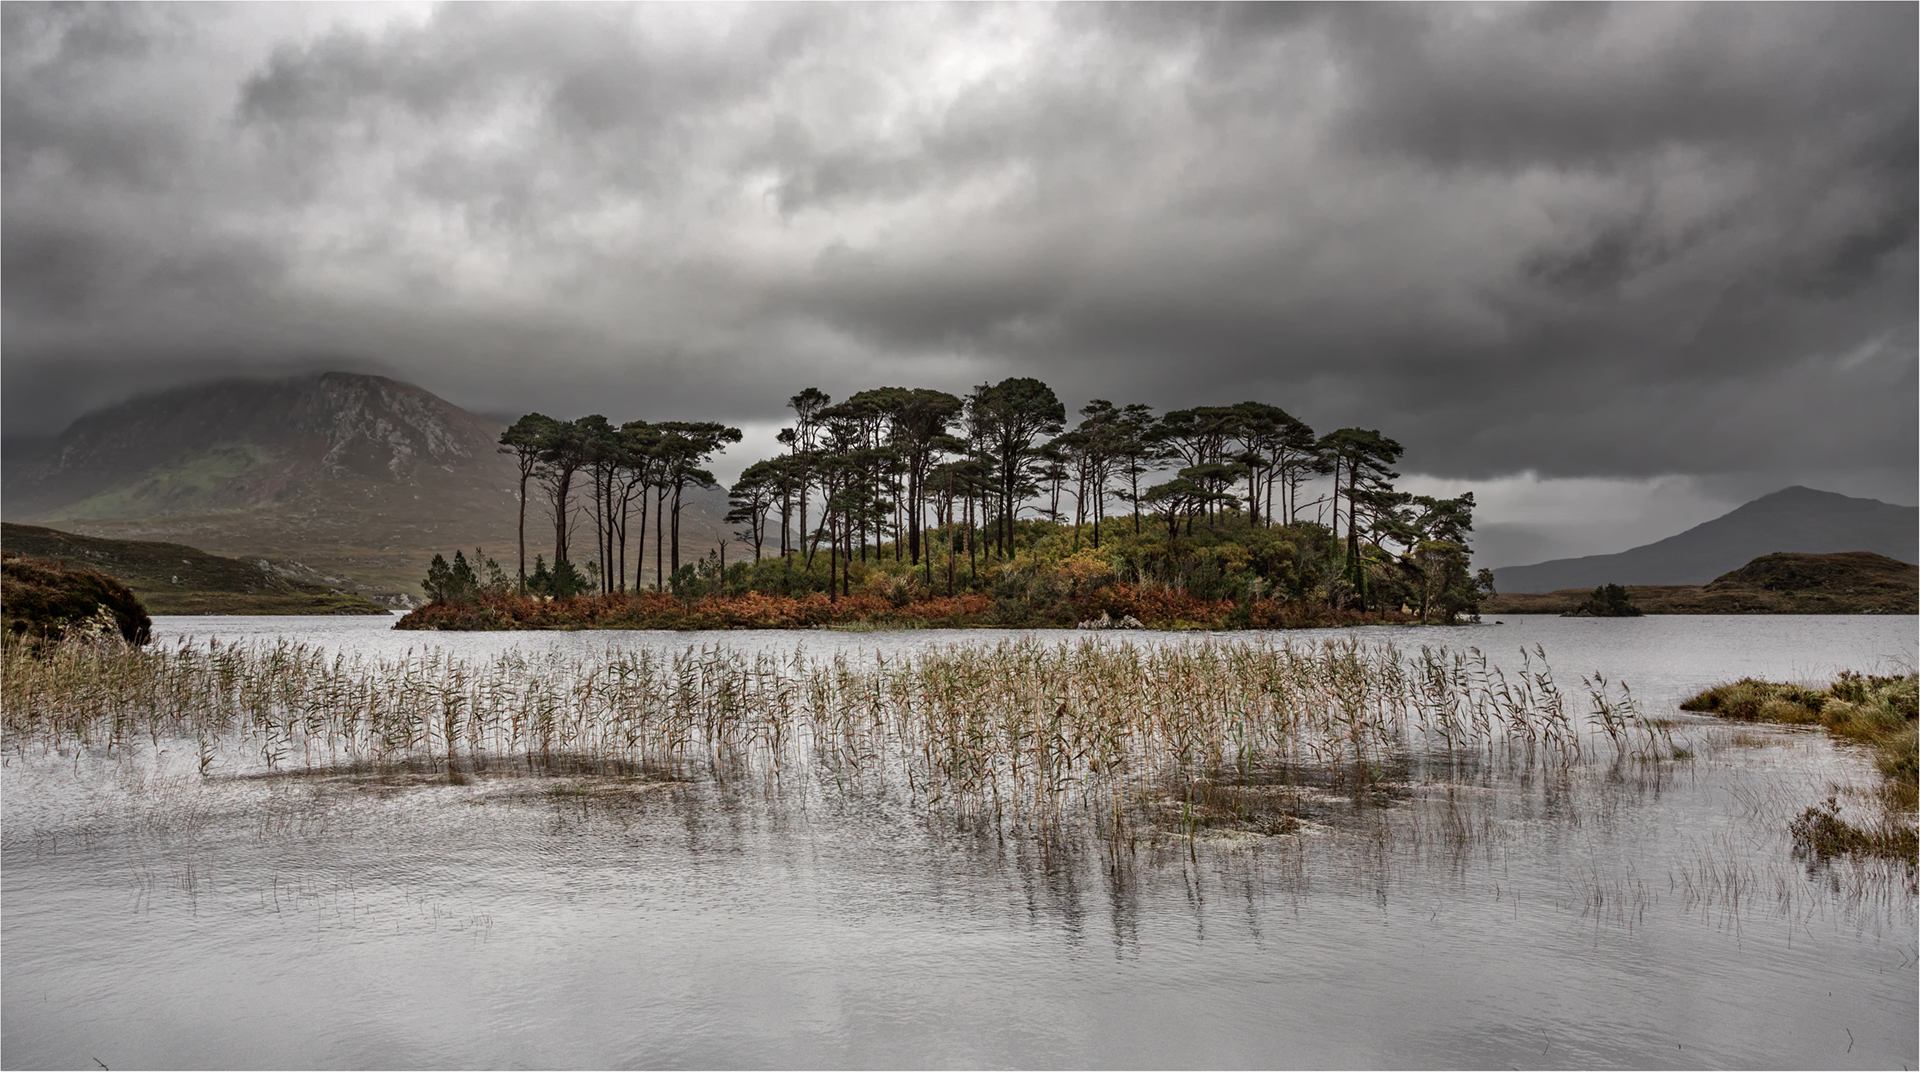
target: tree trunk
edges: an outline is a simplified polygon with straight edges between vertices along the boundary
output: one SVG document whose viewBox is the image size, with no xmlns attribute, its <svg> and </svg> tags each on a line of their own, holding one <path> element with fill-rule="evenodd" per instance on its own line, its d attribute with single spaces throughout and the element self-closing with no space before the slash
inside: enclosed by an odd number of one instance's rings
<svg viewBox="0 0 1920 1072">
<path fill-rule="evenodd" d="M 643 484 L 637 497 L 641 507 L 635 558 L 635 586 L 636 591 L 642 588 L 641 579 L 644 570 L 645 548 L 649 515 L 648 493 L 650 489 Z"/>
<path fill-rule="evenodd" d="M 1348 569 L 1353 575 L 1359 609 L 1363 611 L 1367 609 L 1367 602 L 1365 579 L 1358 551 L 1357 526 L 1357 468 L 1351 464 L 1347 467 L 1349 477 L 1347 498 L 1348 506 Z"/>
<path fill-rule="evenodd" d="M 518 550 L 518 590 L 523 597 L 526 593 L 525 538 L 526 489 L 529 473 L 523 469 L 520 476 L 519 489 Z"/>
<path fill-rule="evenodd" d="M 968 495 L 965 502 L 965 541 L 969 552 L 970 572 L 970 585 L 977 583 L 977 560 L 973 527 L 974 500 L 972 496 Z"/>
<path fill-rule="evenodd" d="M 597 582 L 601 586 L 599 594 L 605 594 L 609 578 L 607 577 L 606 528 L 603 516 L 604 500 L 600 474 L 596 471 L 593 476 L 594 520 L 596 544 L 595 556 L 599 561 L 600 568 Z"/>
<path fill-rule="evenodd" d="M 627 559 L 626 551 L 627 541 L 627 531 L 630 520 L 631 495 L 623 491 L 620 507 L 620 513 L 617 525 L 617 555 L 619 575 L 618 591 L 626 592 L 625 566 Z"/>
<path fill-rule="evenodd" d="M 1101 541 L 1101 524 L 1104 516 L 1105 482 L 1107 476 L 1103 471 L 1098 477 L 1095 489 L 1095 505 L 1093 529 L 1093 548 L 1098 551 Z"/>
<path fill-rule="evenodd" d="M 809 482 L 803 477 L 800 487 L 800 541 L 805 554 L 806 567 L 810 576 L 814 557 L 817 547 L 817 537 L 811 537 L 809 529 Z"/>
<path fill-rule="evenodd" d="M 680 528 L 683 485 L 677 484 L 673 488 L 671 528 L 671 556 L 672 576 L 677 576 L 681 565 L 680 550 Z"/>
<path fill-rule="evenodd" d="M 1075 513 L 1073 547 L 1077 552 L 1080 543 L 1081 531 L 1091 522 L 1092 508 L 1087 498 L 1091 482 L 1090 477 L 1083 473 L 1075 475 Z"/>
<path fill-rule="evenodd" d="M 1130 483 L 1134 533 L 1137 537 L 1140 533 L 1141 519 L 1139 505 L 1139 492 L 1138 488 L 1139 472 L 1137 463 L 1129 462 L 1130 471 L 1129 476 Z"/>
<path fill-rule="evenodd" d="M 555 559 L 556 563 L 567 559 L 567 517 L 570 504 L 570 491 L 571 473 L 564 473 L 556 486 L 553 499 L 555 530 Z"/>
<path fill-rule="evenodd" d="M 921 539 L 921 508 L 922 479 L 918 470 L 910 467 L 908 477 L 907 498 L 911 505 L 908 514 L 907 522 L 908 530 L 908 541 L 911 564 L 916 566 L 920 565 Z"/>
</svg>

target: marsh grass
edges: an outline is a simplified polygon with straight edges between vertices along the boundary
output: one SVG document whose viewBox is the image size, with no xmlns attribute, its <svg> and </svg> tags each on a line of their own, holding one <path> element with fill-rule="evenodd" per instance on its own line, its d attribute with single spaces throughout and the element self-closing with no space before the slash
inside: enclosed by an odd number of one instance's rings
<svg viewBox="0 0 1920 1072">
<path fill-rule="evenodd" d="M 16 808 L 4 837 L 11 853 L 85 836 L 113 846 L 190 897 L 231 873 L 211 866 L 238 837 L 268 853 L 293 854 L 418 822 L 423 801 L 439 809 L 496 806 L 502 830 L 537 813 L 545 830 L 697 829 L 704 815 L 792 830 L 847 824 L 892 846 L 925 837 L 984 860 L 1030 853 L 1047 869 L 1097 867 L 1123 892 L 1146 870 L 1257 867 L 1300 895 L 1336 889 L 1456 896 L 1467 885 L 1544 893 L 1559 908 L 1628 931 L 1663 902 L 1731 925 L 1759 913 L 1806 921 L 1837 906 L 1910 918 L 1914 871 L 1893 860 L 1849 855 L 1793 860 L 1787 825 L 1834 773 L 1826 746 L 1810 736 L 1727 726 L 1694 733 L 1697 763 L 1659 758 L 1677 728 L 1645 718 L 1620 684 L 1589 677 L 1583 696 L 1560 691 L 1537 650 L 1503 676 L 1478 655 L 1354 642 L 1256 644 L 1237 639 L 1140 648 L 1116 638 L 927 650 L 909 657 L 748 655 L 727 649 L 453 657 L 434 648 L 392 658 L 342 658 L 290 643 L 177 644 L 137 654 L 100 642 L 5 665 L 5 746 L 29 777 L 68 782 L 67 768 L 115 792 L 87 798 L 96 818 Z M 1643 843 L 1642 806 L 1732 776 L 1748 815 L 1710 838 L 1687 823 L 1681 844 Z M 1774 737 L 1804 778 L 1720 761 L 1738 732 Z"/>
<path fill-rule="evenodd" d="M 1559 688 L 1541 650 L 1523 654 L 1518 673 L 1492 666 L 1483 654 L 1340 639 L 1311 644 L 1211 640 L 1145 647 L 1090 638 L 1050 643 L 1028 638 L 868 659 L 742 652 L 719 646 L 578 656 L 514 651 L 474 660 L 432 647 L 388 658 L 338 655 L 301 643 L 179 643 L 139 650 L 97 638 L 34 651 L 8 647 L 0 686 L 6 746 L 92 747 L 113 754 L 191 740 L 201 776 L 388 778 L 401 785 L 555 773 L 652 781 L 812 777 L 845 793 L 903 787 L 918 806 L 951 818 L 1051 832 L 1084 829 L 1112 838 L 1169 830 L 1190 840 L 1204 830 L 1289 834 L 1309 818 L 1308 795 L 1335 791 L 1349 804 L 1389 802 L 1410 754 L 1449 765 L 1492 763 L 1543 771 L 1603 758 L 1650 764 L 1672 754 L 1671 730 L 1643 718 L 1629 691 L 1597 676 L 1586 681 L 1589 712 Z"/>
<path fill-rule="evenodd" d="M 1798 854 L 1818 866 L 1842 856 L 1873 856 L 1904 862 L 1910 870 L 1920 864 L 1920 837 L 1916 833 L 1916 809 L 1920 804 L 1920 736 L 1915 733 L 1920 716 L 1920 675 L 1869 676 L 1845 671 L 1826 689 L 1748 679 L 1709 688 L 1679 705 L 1684 710 L 1708 712 L 1743 721 L 1821 726 L 1833 736 L 1871 748 L 1881 778 L 1869 817 L 1851 819 L 1843 814 L 1838 788 L 1822 804 L 1806 808 L 1789 823 Z"/>
</svg>

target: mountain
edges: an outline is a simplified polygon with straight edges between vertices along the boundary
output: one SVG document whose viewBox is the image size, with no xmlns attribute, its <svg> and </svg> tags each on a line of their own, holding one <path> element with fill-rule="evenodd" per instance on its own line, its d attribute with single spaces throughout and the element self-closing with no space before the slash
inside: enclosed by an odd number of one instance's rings
<svg viewBox="0 0 1920 1072">
<path fill-rule="evenodd" d="M 281 574 L 401 604 L 420 597 L 419 582 L 432 555 L 482 547 L 511 571 L 516 546 L 517 472 L 513 459 L 496 451 L 502 424 L 469 412 L 417 386 L 377 376 L 330 372 L 266 380 L 236 379 L 172 388 L 89 413 L 35 451 L 8 443 L 0 506 L 9 521 L 39 523 L 90 536 L 182 543 L 224 556 L 269 560 Z M 704 554 L 722 512 L 702 499 L 683 523 L 683 553 Z M 534 500 L 528 507 L 528 555 L 552 549 L 546 511 Z M 583 560 L 593 539 L 584 533 L 573 557 Z"/>
<path fill-rule="evenodd" d="M 1624 587 L 1633 606 L 1648 614 L 1914 614 L 1920 611 L 1920 567 L 1873 553 L 1859 551 L 1825 554 L 1779 552 L 1762 556 L 1703 585 L 1629 585 Z M 1574 588 L 1541 594 L 1500 593 L 1482 604 L 1482 614 L 1566 614 L 1592 596 L 1592 588 Z"/>
<path fill-rule="evenodd" d="M 1496 587 L 1501 592 L 1531 593 L 1609 585 L 1702 585 L 1757 558 L 1774 552 L 1827 553 L 1867 551 L 1908 563 L 1920 558 L 1920 509 L 1793 486 L 1755 500 L 1713 520 L 1666 539 L 1615 554 L 1556 560 L 1493 570 Z"/>
<path fill-rule="evenodd" d="M 0 550 L 57 563 L 69 569 L 91 569 L 110 576 L 128 587 L 151 614 L 386 614 L 387 608 L 356 595 L 283 575 L 264 564 L 216 556 L 189 546 L 163 542 L 111 540 L 9 522 L 0 524 Z"/>
</svg>

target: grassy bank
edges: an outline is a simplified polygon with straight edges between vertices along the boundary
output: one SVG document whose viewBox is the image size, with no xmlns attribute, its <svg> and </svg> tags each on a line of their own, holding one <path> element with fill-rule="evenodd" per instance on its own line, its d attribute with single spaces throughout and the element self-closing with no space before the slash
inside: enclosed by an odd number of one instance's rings
<svg viewBox="0 0 1920 1072">
<path fill-rule="evenodd" d="M 794 597 L 752 592 L 685 599 L 664 593 L 622 593 L 549 599 L 483 592 L 464 599 L 435 602 L 409 612 L 394 626 L 399 629 L 445 630 L 634 629 L 782 629 L 830 627 L 925 628 L 1004 627 L 1073 628 L 1086 621 L 1135 619 L 1145 627 L 1159 629 L 1266 629 L 1401 623 L 1412 620 L 1411 614 L 1337 610 L 1313 601 L 1207 599 L 1168 588 L 1110 584 L 1074 597 L 1043 604 L 976 593 L 950 597 L 859 594 L 834 599 L 820 592 Z"/>
<path fill-rule="evenodd" d="M 0 524 L 0 545 L 8 551 L 63 563 L 70 567 L 99 570 L 121 581 L 139 598 L 149 613 L 173 615 L 222 614 L 387 614 L 390 610 L 362 597 L 317 584 L 291 579 L 254 563 L 216 555 L 177 543 L 112 539 L 84 536 L 44 527 L 8 523 Z"/>
<path fill-rule="evenodd" d="M 1920 806 L 1920 682 L 1916 676 L 1866 676 L 1847 672 L 1825 689 L 1747 679 L 1711 688 L 1680 704 L 1683 710 L 1707 712 L 1739 720 L 1823 727 L 1829 734 L 1871 748 L 1881 781 L 1874 796 L 1877 815 L 1857 823 L 1842 817 L 1838 792 L 1822 806 L 1808 808 L 1792 827 L 1801 851 L 1820 859 L 1844 853 L 1883 856 L 1920 864 L 1920 839 L 1916 835 L 1916 808 Z"/>
</svg>

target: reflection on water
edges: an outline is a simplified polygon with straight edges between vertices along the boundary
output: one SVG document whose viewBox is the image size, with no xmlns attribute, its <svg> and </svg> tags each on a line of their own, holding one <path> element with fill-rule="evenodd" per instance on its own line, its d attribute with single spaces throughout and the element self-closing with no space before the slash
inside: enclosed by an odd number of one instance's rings
<svg viewBox="0 0 1920 1072">
<path fill-rule="evenodd" d="M 1431 641 L 1503 652 L 1542 642 L 1559 670 L 1628 678 L 1649 714 L 1678 718 L 1692 760 L 1531 765 L 1496 756 L 1391 755 L 1362 777 L 1338 765 L 1289 761 L 1207 773 L 1120 839 L 1069 837 L 927 806 L 911 787 L 814 766 L 727 773 L 518 756 L 454 772 L 429 763 L 319 764 L 310 773 L 200 777 L 191 740 L 120 754 L 22 749 L 6 756 L 0 1059 L 8 1066 L 768 1065 L 1916 1065 L 1915 905 L 1904 875 L 1848 863 L 1811 872 L 1792 856 L 1784 822 L 1837 782 L 1866 782 L 1868 763 L 1816 734 L 1674 717 L 1671 703 L 1701 685 L 1748 673 L 1811 678 L 1913 660 L 1912 623 L 1888 619 L 1666 619 L 1594 622 L 1551 619 L 1434 634 Z M 315 622 L 317 642 L 372 654 L 441 643 L 478 657 L 516 644 L 590 655 L 613 642 L 670 651 L 703 641 L 790 652 L 794 634 L 459 636 L 398 634 Z M 813 654 L 978 640 L 978 634 L 805 634 Z"/>
</svg>

